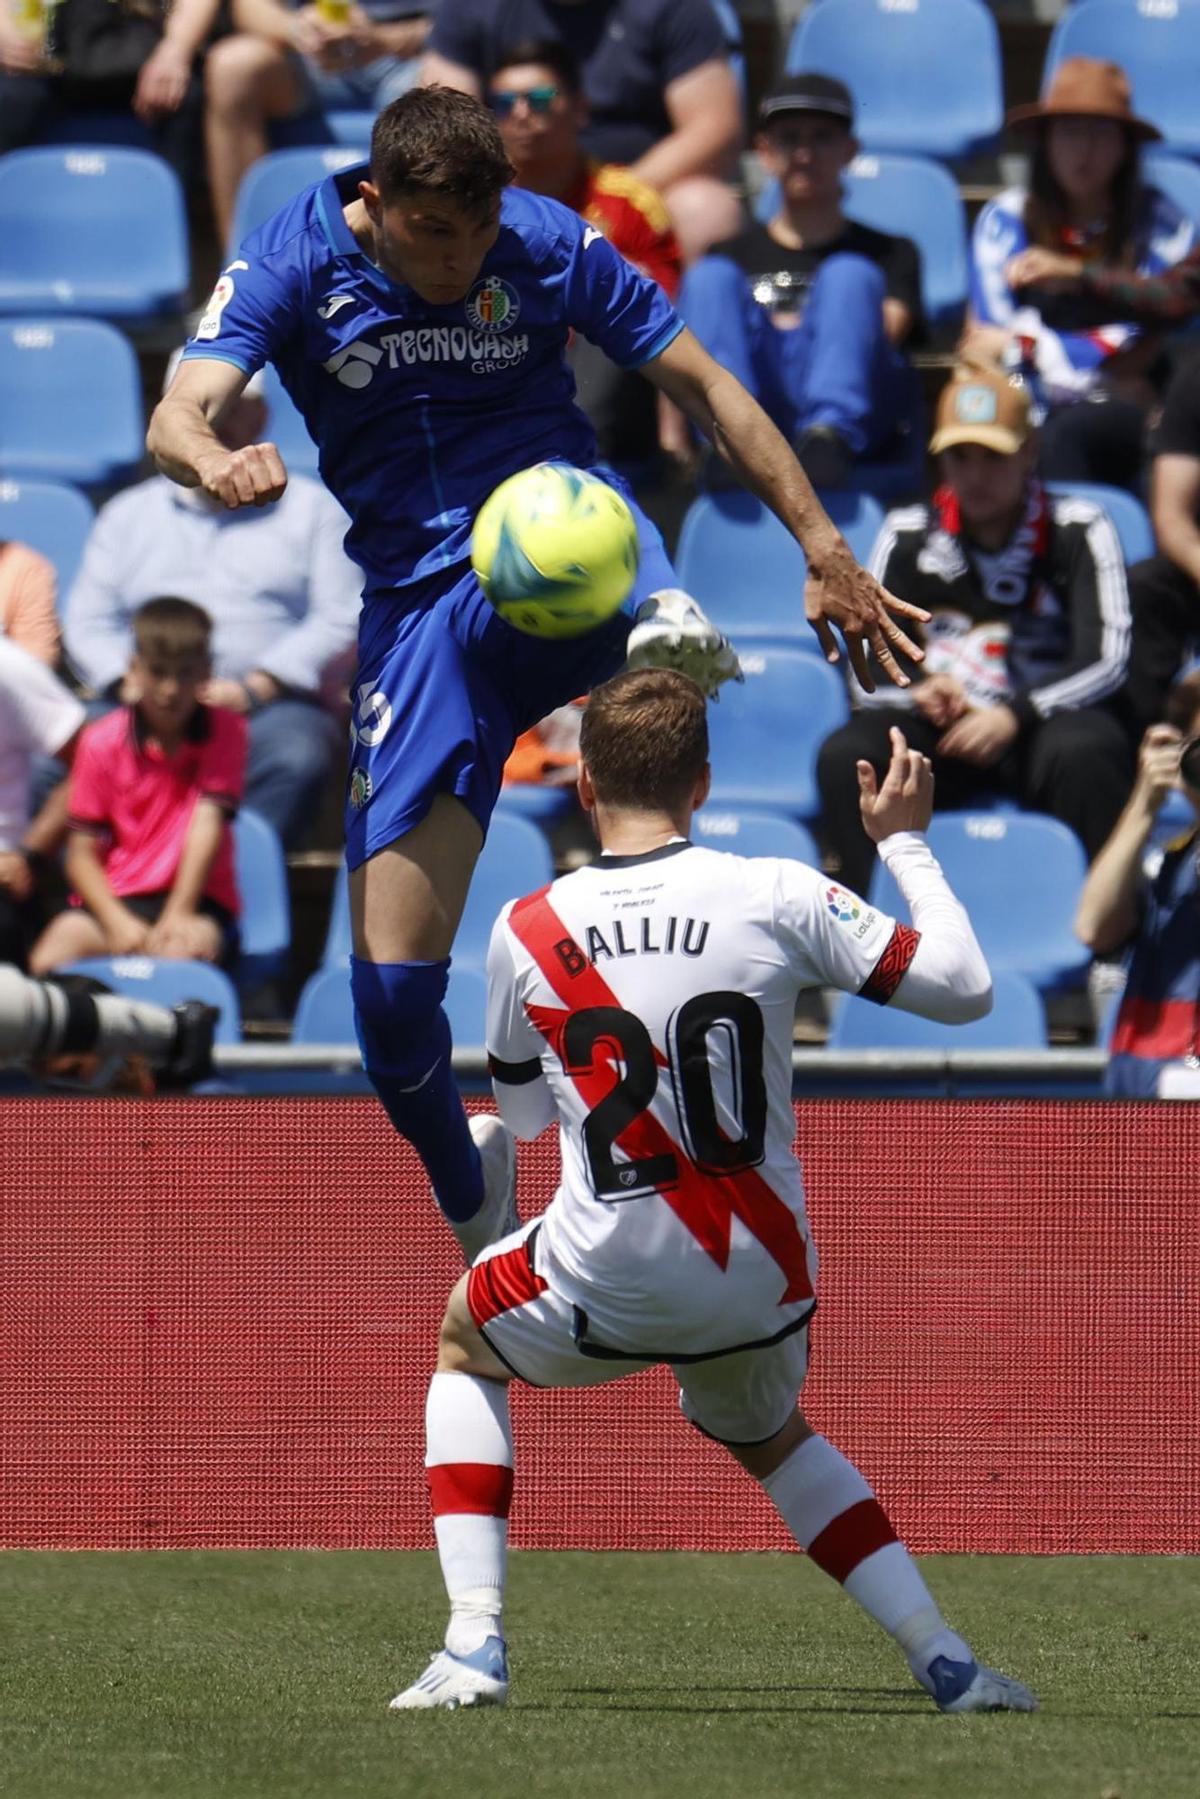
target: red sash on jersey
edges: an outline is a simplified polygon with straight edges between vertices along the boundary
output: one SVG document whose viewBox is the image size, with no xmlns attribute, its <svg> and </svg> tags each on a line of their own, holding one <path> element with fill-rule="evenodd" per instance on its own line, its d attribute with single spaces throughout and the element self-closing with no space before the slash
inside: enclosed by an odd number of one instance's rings
<svg viewBox="0 0 1200 1799">
<path fill-rule="evenodd" d="M 615 1139 L 634 1160 L 670 1152 L 677 1159 L 678 1184 L 660 1190 L 661 1196 L 722 1271 L 729 1258 L 731 1221 L 735 1214 L 787 1276 L 787 1286 L 779 1304 L 792 1304 L 813 1296 L 807 1265 L 805 1239 L 790 1208 L 752 1168 L 732 1175 L 701 1174 L 653 1114 L 644 1110 Z M 515 903 L 507 923 L 568 1009 L 563 1012 L 539 1006 L 526 1007 L 531 1020 L 563 1061 L 562 1037 L 569 1013 L 591 1007 L 620 1007 L 619 1000 L 576 944 L 547 899 L 548 887 Z M 568 1071 L 590 1111 L 611 1090 L 615 1068 Z M 557 951 L 564 944 L 571 950 L 571 972 Z M 656 1061 L 666 1067 L 666 1059 L 655 1046 Z"/>
</svg>

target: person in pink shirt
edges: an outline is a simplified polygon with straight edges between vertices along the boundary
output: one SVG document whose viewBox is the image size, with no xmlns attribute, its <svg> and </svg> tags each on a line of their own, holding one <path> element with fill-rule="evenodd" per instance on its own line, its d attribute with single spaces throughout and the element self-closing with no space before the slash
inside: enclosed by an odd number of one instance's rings
<svg viewBox="0 0 1200 1799">
<path fill-rule="evenodd" d="M 91 724 L 82 733 L 71 776 L 70 827 L 65 867 L 73 891 L 72 904 L 50 923 L 30 953 L 30 972 L 42 975 L 84 956 L 131 954 L 229 963 L 237 952 L 239 901 L 230 821 L 242 798 L 246 758 L 246 722 L 239 714 L 201 704 L 197 693 L 210 676 L 211 620 L 199 606 L 179 598 L 156 598 L 136 612 L 130 680 L 138 699 Z"/>
</svg>

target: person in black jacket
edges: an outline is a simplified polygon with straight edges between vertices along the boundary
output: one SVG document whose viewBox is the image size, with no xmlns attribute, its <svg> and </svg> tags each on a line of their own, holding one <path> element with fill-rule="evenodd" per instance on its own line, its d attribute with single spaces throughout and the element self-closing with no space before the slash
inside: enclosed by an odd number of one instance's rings
<svg viewBox="0 0 1200 1799">
<path fill-rule="evenodd" d="M 901 723 L 911 747 L 933 758 L 940 807 L 957 810 L 998 793 L 1060 818 L 1078 834 L 1090 859 L 1106 841 L 1128 794 L 1132 775 L 1130 744 L 1111 702 L 1125 679 L 1131 621 L 1124 566 L 1117 534 L 1104 512 L 1088 501 L 1049 496 L 1035 477 L 1036 446 L 1026 389 L 999 372 L 963 367 L 942 393 L 931 451 L 940 458 L 942 481 L 930 504 L 893 511 L 886 520 L 872 558 L 872 573 L 893 593 L 928 609 L 933 616 L 923 630 L 924 663 L 908 666 L 913 686 L 879 696 L 855 688 L 856 713 L 821 746 L 818 769 L 827 838 L 847 885 L 865 892 L 875 854 L 859 823 L 857 761 L 887 768 L 890 727 Z"/>
</svg>

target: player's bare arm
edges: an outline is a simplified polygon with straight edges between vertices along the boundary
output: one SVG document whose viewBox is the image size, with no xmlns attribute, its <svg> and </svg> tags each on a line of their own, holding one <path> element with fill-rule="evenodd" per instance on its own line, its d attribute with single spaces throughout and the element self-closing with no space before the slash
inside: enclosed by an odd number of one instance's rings
<svg viewBox="0 0 1200 1799">
<path fill-rule="evenodd" d="M 875 690 L 866 658 L 868 644 L 885 673 L 900 687 L 910 684 L 896 660 L 896 650 L 919 662 L 924 654 L 892 615 L 925 622 L 929 613 L 890 594 L 857 564 L 846 542 L 826 514 L 786 440 L 740 383 L 709 355 L 690 331 L 685 330 L 658 356 L 644 366 L 643 372 L 684 411 L 708 438 L 739 479 L 771 508 L 801 544 L 808 562 L 805 609 L 829 661 L 837 661 L 838 651 L 832 625 L 842 632 L 855 676 L 867 691 Z"/>
<path fill-rule="evenodd" d="M 247 505 L 263 505 L 279 499 L 287 486 L 287 473 L 277 447 L 268 441 L 231 452 L 221 442 L 213 425 L 223 409 L 243 391 L 249 378 L 248 373 L 227 360 L 209 358 L 184 361 L 152 416 L 146 444 L 161 473 L 185 487 L 200 487 L 231 509 Z"/>
</svg>

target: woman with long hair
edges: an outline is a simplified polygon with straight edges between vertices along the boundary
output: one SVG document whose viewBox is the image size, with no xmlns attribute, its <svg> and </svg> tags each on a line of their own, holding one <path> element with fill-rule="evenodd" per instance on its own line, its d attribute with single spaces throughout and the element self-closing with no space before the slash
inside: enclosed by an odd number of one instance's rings
<svg viewBox="0 0 1200 1799">
<path fill-rule="evenodd" d="M 1142 174 L 1141 146 L 1161 137 L 1156 127 L 1134 114 L 1128 81 L 1117 64 L 1078 56 L 1061 63 L 1042 102 L 1015 109 L 1007 123 L 1033 135 L 1029 184 L 1004 191 L 982 210 L 972 244 L 971 318 L 963 343 L 964 353 L 1021 370 L 1047 414 L 1042 436 L 1042 470 L 1049 479 L 1104 481 L 1137 489 L 1142 464 L 1145 418 L 1157 398 L 1158 335 L 1132 323 L 1103 323 L 1082 274 L 1097 265 L 1150 275 L 1178 263 L 1197 244 L 1197 226 Z"/>
</svg>

